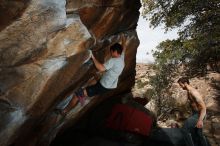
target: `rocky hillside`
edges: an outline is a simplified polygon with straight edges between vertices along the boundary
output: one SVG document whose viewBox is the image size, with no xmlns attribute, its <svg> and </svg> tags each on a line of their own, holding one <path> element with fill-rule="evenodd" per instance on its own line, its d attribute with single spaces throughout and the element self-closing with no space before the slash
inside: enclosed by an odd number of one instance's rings
<svg viewBox="0 0 220 146">
<path fill-rule="evenodd" d="M 209 72 L 206 76 L 202 77 L 197 77 L 190 79 L 190 82 L 193 87 L 197 88 L 199 92 L 203 95 L 207 108 L 207 117 L 205 122 L 204 131 L 205 134 L 208 138 L 212 146 L 219 146 L 220 144 L 220 105 L 220 74 L 215 72 Z M 189 116 L 191 112 L 187 101 L 187 97 L 186 93 L 181 89 L 177 83 L 173 83 L 173 84 L 169 92 L 171 93 L 169 97 L 165 97 L 164 101 L 169 101 L 165 103 L 167 103 L 169 108 L 163 110 L 162 114 L 157 116 L 158 120 L 157 123 L 159 127 L 170 127 L 174 125 L 181 127 L 185 119 Z M 157 108 L 152 98 L 148 97 L 149 93 L 148 92 L 151 87 L 149 84 L 149 77 L 155 74 L 154 70 L 152 69 L 152 65 L 142 64 L 136 64 L 136 80 L 134 88 L 132 89 L 134 96 L 137 96 L 145 98 L 150 99 L 148 103 L 145 107 L 149 109 L 154 112 Z M 178 80 L 178 77 L 175 79 Z"/>
<path fill-rule="evenodd" d="M 147 92 L 149 88 L 150 90 L 151 86 L 149 84 L 149 77 L 155 75 L 155 71 L 153 69 L 151 65 L 138 63 L 137 65 L 136 63 L 136 69 L 135 84 L 133 88 L 132 87 L 132 92 L 134 96 L 135 97 L 150 98 L 148 97 L 147 96 Z"/>
<path fill-rule="evenodd" d="M 139 17 L 140 2 L 135 0 L 128 1 L 124 0 L 102 1 L 104 0 L 18 0 L 9 1 L 7 0 L 2 0 L 0 4 L 0 97 L 0 145 L 3 146 L 11 145 L 16 146 L 37 145 L 41 146 L 49 144 L 59 131 L 67 128 L 88 110 L 97 103 L 106 98 L 130 90 L 134 83 L 136 52 L 139 42 L 136 31 L 137 22 Z M 88 79 L 93 79 L 96 74 L 96 70 L 92 61 L 88 61 L 89 52 L 88 49 L 92 50 L 94 55 L 99 61 L 103 62 L 109 58 L 109 46 L 120 41 L 120 37 L 123 33 L 126 37 L 126 48 L 125 59 L 126 65 L 123 73 L 120 78 L 119 86 L 116 90 L 105 95 L 101 98 L 94 98 L 87 100 L 85 107 L 78 106 L 67 115 L 67 118 L 62 125 L 57 125 L 52 119 L 54 118 L 53 111 L 70 93 L 87 84 Z"/>
</svg>

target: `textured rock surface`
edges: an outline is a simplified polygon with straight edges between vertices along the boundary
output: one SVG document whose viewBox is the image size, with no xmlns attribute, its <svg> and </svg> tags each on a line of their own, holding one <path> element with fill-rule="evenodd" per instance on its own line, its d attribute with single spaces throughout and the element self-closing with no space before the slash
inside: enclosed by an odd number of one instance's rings
<svg viewBox="0 0 220 146">
<path fill-rule="evenodd" d="M 4 146 L 12 144 L 25 146 L 26 145 L 48 145 L 60 129 L 65 129 L 84 113 L 101 100 L 110 96 L 121 93 L 130 89 L 134 83 L 136 50 L 139 42 L 135 29 L 139 15 L 140 2 L 134 0 L 130 1 L 120 0 L 109 1 L 97 0 L 87 1 L 89 0 L 40 0 L 36 1 L 32 0 L 11 1 L 3 0 L 0 5 L 0 19 L 5 21 L 0 21 L 0 115 L 1 119 L 0 124 L 0 145 Z M 67 117 L 65 123 L 54 128 L 53 115 L 51 112 L 69 93 L 86 84 L 87 80 L 93 77 L 96 72 L 95 68 L 91 62 L 85 63 L 88 57 L 88 49 L 92 49 L 95 56 L 102 62 L 109 58 L 109 51 L 108 47 L 112 44 L 120 41 L 120 35 L 126 33 L 126 45 L 127 49 L 125 58 L 126 64 L 124 71 L 120 78 L 119 86 L 114 92 L 108 93 L 102 98 L 93 98 L 88 100 L 85 107 L 77 106 Z"/>
</svg>

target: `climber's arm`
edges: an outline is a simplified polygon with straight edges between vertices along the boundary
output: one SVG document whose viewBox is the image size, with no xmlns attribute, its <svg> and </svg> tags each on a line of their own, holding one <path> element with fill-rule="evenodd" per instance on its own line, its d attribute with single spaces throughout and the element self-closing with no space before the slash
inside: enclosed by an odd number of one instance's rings
<svg viewBox="0 0 220 146">
<path fill-rule="evenodd" d="M 125 34 L 122 34 L 121 37 L 121 44 L 123 48 L 123 52 L 127 51 L 126 50 L 126 41 Z"/>
<path fill-rule="evenodd" d="M 92 55 L 91 57 L 95 65 L 95 67 L 99 70 L 97 71 L 104 72 L 106 70 L 105 66 L 102 64 Z"/>
</svg>

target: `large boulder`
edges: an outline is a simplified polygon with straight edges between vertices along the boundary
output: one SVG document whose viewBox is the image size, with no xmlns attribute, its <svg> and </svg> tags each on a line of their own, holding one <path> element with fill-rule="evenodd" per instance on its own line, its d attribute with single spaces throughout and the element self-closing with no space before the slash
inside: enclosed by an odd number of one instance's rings
<svg viewBox="0 0 220 146">
<path fill-rule="evenodd" d="M 0 146 L 12 145 L 49 145 L 50 142 L 59 131 L 66 128 L 84 113 L 97 103 L 104 99 L 100 97 L 89 99 L 85 107 L 78 106 L 67 116 L 66 122 L 54 130 L 53 124 L 47 117 L 54 117 L 50 114 L 57 105 L 64 100 L 67 95 L 78 88 L 85 85 L 87 81 L 95 75 L 97 71 L 91 61 L 87 62 L 89 55 L 88 49 L 92 49 L 95 56 L 102 62 L 109 58 L 109 46 L 116 42 L 120 42 L 120 36 L 125 33 L 126 39 L 126 54 L 125 58 L 126 66 L 119 80 L 119 84 L 117 89 L 104 95 L 105 98 L 121 93 L 130 90 L 134 83 L 135 75 L 135 68 L 136 52 L 139 42 L 136 31 L 136 27 L 139 14 L 140 2 L 134 0 L 130 1 L 120 0 L 109 1 L 97 0 L 82 0 L 84 1 L 76 0 L 31 0 L 11 1 L 3 0 L 0 5 L 0 42 L 0 118 Z M 41 139 L 45 139 L 44 143 L 38 141 Z"/>
</svg>

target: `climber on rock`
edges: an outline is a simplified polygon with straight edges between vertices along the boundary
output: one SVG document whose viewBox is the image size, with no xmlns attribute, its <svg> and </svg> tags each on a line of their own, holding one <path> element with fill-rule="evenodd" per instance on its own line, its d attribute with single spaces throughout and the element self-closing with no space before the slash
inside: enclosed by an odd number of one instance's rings
<svg viewBox="0 0 220 146">
<path fill-rule="evenodd" d="M 122 35 L 121 41 L 122 39 L 122 45 L 118 43 L 113 44 L 110 48 L 111 58 L 104 63 L 105 64 L 100 63 L 93 55 L 91 52 L 91 57 L 97 70 L 101 72 L 104 72 L 100 80 L 94 85 L 89 86 L 84 88 L 84 89 L 81 88 L 75 92 L 75 96 L 72 97 L 72 98 L 66 107 L 62 110 L 60 110 L 60 114 L 65 115 L 73 108 L 74 108 L 78 101 L 83 105 L 86 97 L 92 97 L 96 95 L 102 94 L 113 89 L 117 88 L 118 80 L 118 79 L 122 72 L 125 65 L 124 60 L 125 53 L 125 49 L 122 47 L 125 46 L 125 37 Z"/>
<path fill-rule="evenodd" d="M 187 91 L 188 99 L 189 99 L 192 110 L 192 116 L 187 119 L 184 123 L 183 129 L 185 142 L 186 142 L 187 146 L 193 146 L 197 145 L 202 146 L 207 146 L 207 142 L 202 132 L 203 125 L 203 121 L 205 117 L 206 113 L 206 106 L 203 100 L 203 98 L 202 96 L 196 89 L 191 86 L 189 81 L 188 78 L 184 77 L 178 80 L 178 82 L 182 89 Z"/>
</svg>

